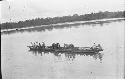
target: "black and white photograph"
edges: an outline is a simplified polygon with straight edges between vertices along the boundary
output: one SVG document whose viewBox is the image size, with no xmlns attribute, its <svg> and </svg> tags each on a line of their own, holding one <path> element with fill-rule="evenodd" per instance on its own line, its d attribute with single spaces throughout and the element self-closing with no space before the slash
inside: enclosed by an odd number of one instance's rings
<svg viewBox="0 0 125 79">
<path fill-rule="evenodd" d="M 125 39 L 124 34 L 125 36 L 125 0 L 0 0 L 0 17 L 1 39 L 1 73 L 2 79 L 125 79 L 125 51 L 124 53 L 125 48 L 124 44 Z"/>
</svg>

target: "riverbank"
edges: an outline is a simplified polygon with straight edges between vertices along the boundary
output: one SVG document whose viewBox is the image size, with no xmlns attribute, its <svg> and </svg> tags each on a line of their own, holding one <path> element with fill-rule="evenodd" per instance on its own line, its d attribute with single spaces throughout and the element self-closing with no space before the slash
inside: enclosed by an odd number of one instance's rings
<svg viewBox="0 0 125 79">
<path fill-rule="evenodd" d="M 14 29 L 18 30 L 19 29 L 26 28 L 30 28 L 34 27 L 32 28 L 39 26 L 52 26 L 63 25 L 61 24 L 65 25 L 66 23 L 70 24 L 74 24 L 74 23 L 76 24 L 80 22 L 84 22 L 82 21 L 86 22 L 94 20 L 110 19 L 115 18 L 125 18 L 125 11 L 121 11 L 113 12 L 106 11 L 102 12 L 92 13 L 81 15 L 76 14 L 65 16 L 55 17 L 39 18 L 29 19 L 24 21 L 14 22 L 10 22 L 2 23 L 0 26 L 1 30 L 12 29 L 10 30 Z"/>
<path fill-rule="evenodd" d="M 114 21 L 125 20 L 125 18 L 111 18 L 109 19 L 104 19 L 94 20 L 86 21 L 82 21 L 68 22 L 63 23 L 51 24 L 47 25 L 35 26 L 28 27 L 22 28 L 6 29 L 1 29 L 1 34 L 3 32 L 16 31 L 22 30 L 33 29 L 37 28 L 46 29 L 51 29 L 55 27 L 67 27 L 73 25 L 86 24 L 99 24 L 108 23 Z"/>
</svg>

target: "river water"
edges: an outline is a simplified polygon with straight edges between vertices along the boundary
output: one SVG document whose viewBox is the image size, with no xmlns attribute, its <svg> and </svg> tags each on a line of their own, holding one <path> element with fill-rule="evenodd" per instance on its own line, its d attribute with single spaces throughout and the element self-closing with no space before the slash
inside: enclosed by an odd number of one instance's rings
<svg viewBox="0 0 125 79">
<path fill-rule="evenodd" d="M 124 25 L 125 21 L 121 20 L 123 21 L 118 21 L 107 23 L 101 24 L 77 25 L 61 28 L 56 28 L 48 30 L 40 31 L 34 30 L 36 31 L 22 31 L 24 32 L 17 31 L 13 33 L 9 33 L 3 34 L 1 36 L 1 63 L 2 75 L 2 79 L 123 79 L 124 73 Z M 37 41 L 41 43 L 44 41 L 46 45 L 50 45 L 55 42 L 55 43 L 59 42 L 62 47 L 64 43 L 72 43 L 76 46 L 78 47 L 91 46 L 94 44 L 92 43 L 100 44 L 104 50 L 100 52 L 98 53 L 100 54 L 81 54 L 61 53 L 53 53 L 49 52 L 47 53 L 41 52 L 37 52 L 27 51 L 30 49 L 26 47 L 31 44 L 29 43 L 31 42 L 35 42 Z"/>
</svg>

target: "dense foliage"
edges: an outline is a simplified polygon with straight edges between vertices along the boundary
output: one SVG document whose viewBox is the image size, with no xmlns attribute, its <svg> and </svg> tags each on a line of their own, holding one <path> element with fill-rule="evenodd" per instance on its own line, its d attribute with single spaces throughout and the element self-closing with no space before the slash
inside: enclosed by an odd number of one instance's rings
<svg viewBox="0 0 125 79">
<path fill-rule="evenodd" d="M 86 21 L 100 19 L 115 18 L 124 18 L 125 16 L 125 11 L 111 12 L 105 11 L 107 12 L 101 12 L 88 14 L 82 15 L 75 14 L 71 16 L 56 17 L 52 18 L 48 17 L 49 18 L 38 18 L 30 20 L 22 21 L 16 22 L 18 23 L 13 22 L 9 22 L 3 23 L 0 25 L 1 29 L 6 29 L 21 28 L 34 26 L 35 28 L 35 26 L 46 25 L 54 24 L 67 22 L 80 21 Z"/>
</svg>

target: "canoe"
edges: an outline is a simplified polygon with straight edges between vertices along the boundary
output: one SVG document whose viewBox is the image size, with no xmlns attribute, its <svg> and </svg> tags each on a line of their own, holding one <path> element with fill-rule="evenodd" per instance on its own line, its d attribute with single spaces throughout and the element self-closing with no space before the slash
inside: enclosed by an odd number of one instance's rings
<svg viewBox="0 0 125 79">
<path fill-rule="evenodd" d="M 61 47 L 57 49 L 47 48 L 49 47 L 44 48 L 40 47 L 26 46 L 30 48 L 30 51 L 36 51 L 49 52 L 64 52 L 77 53 L 96 53 L 100 51 L 103 51 L 103 49 L 98 49 L 100 48 L 93 49 L 90 47 L 79 47 L 69 48 Z"/>
</svg>

